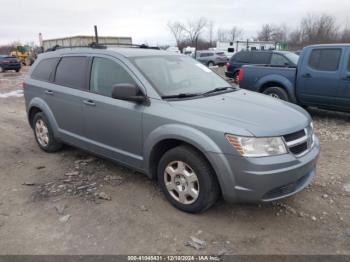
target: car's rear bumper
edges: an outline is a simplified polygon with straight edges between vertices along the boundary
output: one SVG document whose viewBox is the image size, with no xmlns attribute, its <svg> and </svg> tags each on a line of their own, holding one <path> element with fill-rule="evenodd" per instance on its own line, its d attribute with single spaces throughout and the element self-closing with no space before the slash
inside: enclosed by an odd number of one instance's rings
<svg viewBox="0 0 350 262">
<path fill-rule="evenodd" d="M 314 146 L 308 153 L 301 157 L 296 157 L 291 154 L 287 154 L 273 157 L 255 158 L 245 158 L 238 156 L 210 153 L 211 158 L 218 177 L 224 199 L 229 202 L 268 202 L 284 198 L 295 194 L 303 189 L 310 184 L 316 173 L 316 165 L 320 149 L 319 141 L 316 139 Z"/>
</svg>

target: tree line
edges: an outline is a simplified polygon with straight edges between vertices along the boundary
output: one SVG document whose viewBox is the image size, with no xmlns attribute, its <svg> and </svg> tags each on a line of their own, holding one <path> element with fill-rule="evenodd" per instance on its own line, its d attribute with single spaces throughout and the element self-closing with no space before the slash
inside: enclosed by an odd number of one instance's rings
<svg viewBox="0 0 350 262">
<path fill-rule="evenodd" d="M 298 26 L 292 29 L 285 24 L 275 25 L 277 24 L 263 24 L 257 34 L 249 37 L 245 36 L 244 29 L 234 25 L 229 28 L 215 27 L 214 22 L 202 17 L 198 19 L 184 22 L 180 21 L 169 21 L 167 25 L 170 32 L 174 38 L 178 47 L 181 49 L 187 46 L 193 46 L 197 45 L 199 49 L 206 49 L 210 47 L 214 47 L 216 41 L 225 42 L 234 42 L 239 40 L 264 41 L 270 41 L 284 43 L 288 44 L 289 50 L 301 50 L 304 46 L 312 44 L 335 43 L 350 43 L 350 24 L 340 25 L 335 17 L 327 14 L 321 14 L 319 15 L 311 14 L 302 18 Z"/>
</svg>

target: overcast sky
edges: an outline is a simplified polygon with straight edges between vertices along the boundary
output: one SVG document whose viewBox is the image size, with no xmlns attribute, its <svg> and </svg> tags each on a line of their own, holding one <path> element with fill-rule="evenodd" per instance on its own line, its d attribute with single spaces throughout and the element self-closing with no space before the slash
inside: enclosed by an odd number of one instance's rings
<svg viewBox="0 0 350 262">
<path fill-rule="evenodd" d="M 134 44 L 146 42 L 153 45 L 160 44 L 175 43 L 166 26 L 168 21 L 185 21 L 198 18 L 203 16 L 214 22 L 216 27 L 228 28 L 234 25 L 243 28 L 246 37 L 254 36 L 263 23 L 272 23 L 279 24 L 283 23 L 292 28 L 298 25 L 302 17 L 308 14 L 316 14 L 327 13 L 335 16 L 340 24 L 344 25 L 350 21 L 350 0 L 208 0 L 150 0 L 97 0 L 93 1 L 85 0 L 65 0 L 55 1 L 21 0 L 12 1 L 6 0 L 0 0 L 1 13 L 0 18 L 0 44 L 5 44 L 15 41 L 27 42 L 32 41 L 38 42 L 38 32 L 42 33 L 44 39 L 77 35 L 93 35 L 93 25 L 98 25 L 100 35 L 119 36 L 132 36 Z"/>
</svg>

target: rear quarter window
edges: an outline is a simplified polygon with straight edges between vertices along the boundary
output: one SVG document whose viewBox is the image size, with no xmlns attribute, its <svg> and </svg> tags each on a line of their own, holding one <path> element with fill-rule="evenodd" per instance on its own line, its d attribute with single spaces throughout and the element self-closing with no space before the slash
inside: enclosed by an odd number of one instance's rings
<svg viewBox="0 0 350 262">
<path fill-rule="evenodd" d="M 63 57 L 59 63 L 57 67 L 55 78 L 55 82 L 56 84 L 77 89 L 86 89 L 87 70 L 88 58 L 80 56 L 74 57 Z"/>
<path fill-rule="evenodd" d="M 40 61 L 33 71 L 31 77 L 34 79 L 48 82 L 54 71 L 56 65 L 58 61 L 58 58 L 50 58 Z"/>
<path fill-rule="evenodd" d="M 236 53 L 232 58 L 231 61 L 234 63 L 249 63 L 249 53 L 247 52 L 240 52 Z"/>
<path fill-rule="evenodd" d="M 271 66 L 283 67 L 289 65 L 289 62 L 283 55 L 279 54 L 273 54 L 271 60 Z"/>
<path fill-rule="evenodd" d="M 312 50 L 309 60 L 309 65 L 312 69 L 320 71 L 337 71 L 339 67 L 339 65 L 341 54 L 341 49 L 337 48 L 333 48 L 335 49 L 316 49 Z"/>
<path fill-rule="evenodd" d="M 257 53 L 253 53 L 252 52 L 251 63 L 256 64 L 268 64 L 270 63 L 271 55 L 270 53 L 264 52 L 255 52 Z"/>
</svg>

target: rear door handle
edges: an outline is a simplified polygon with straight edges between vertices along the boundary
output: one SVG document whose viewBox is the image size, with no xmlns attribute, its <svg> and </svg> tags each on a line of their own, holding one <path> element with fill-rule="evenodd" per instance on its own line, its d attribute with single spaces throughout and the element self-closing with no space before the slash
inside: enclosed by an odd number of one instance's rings
<svg viewBox="0 0 350 262">
<path fill-rule="evenodd" d="M 311 74 L 309 73 L 307 73 L 301 76 L 304 78 L 312 78 Z"/>
<path fill-rule="evenodd" d="M 95 101 L 89 100 L 83 100 L 83 103 L 90 106 L 95 106 L 97 105 L 93 102 Z"/>
<path fill-rule="evenodd" d="M 45 90 L 45 94 L 52 95 L 55 93 L 51 90 Z"/>
</svg>

